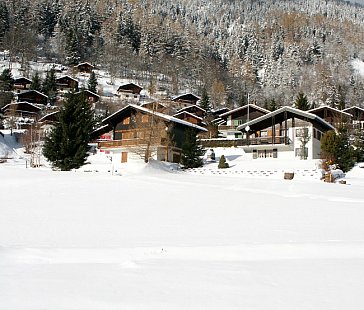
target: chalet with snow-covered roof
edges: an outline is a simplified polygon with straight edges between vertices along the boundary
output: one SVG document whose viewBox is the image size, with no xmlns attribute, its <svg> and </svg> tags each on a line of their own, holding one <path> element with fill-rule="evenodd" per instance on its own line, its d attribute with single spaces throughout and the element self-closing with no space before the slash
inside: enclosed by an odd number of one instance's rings
<svg viewBox="0 0 364 310">
<path fill-rule="evenodd" d="M 75 93 L 78 94 L 83 93 L 87 101 L 91 105 L 94 110 L 95 108 L 95 103 L 99 101 L 100 97 L 99 95 L 90 91 L 90 90 L 85 89 Z"/>
<path fill-rule="evenodd" d="M 360 107 L 355 106 L 344 109 L 343 111 L 352 115 L 352 129 L 357 130 L 364 129 L 364 109 Z"/>
<path fill-rule="evenodd" d="M 191 114 L 193 114 L 201 118 L 203 118 L 206 114 L 206 110 L 197 105 L 191 105 L 182 108 L 177 111 L 176 114 L 179 113 L 183 112 L 187 112 Z"/>
<path fill-rule="evenodd" d="M 45 136 L 46 136 L 58 121 L 59 113 L 59 111 L 55 111 L 45 115 L 38 120 L 38 124 L 40 128 L 44 135 Z"/>
<path fill-rule="evenodd" d="M 138 102 L 140 99 L 140 94 L 143 88 L 133 83 L 129 83 L 121 85 L 120 85 L 118 89 L 117 88 L 117 93 L 120 98 L 124 100 L 129 100 L 134 102 Z"/>
<path fill-rule="evenodd" d="M 320 159 L 321 145 L 320 140 L 324 133 L 330 130 L 335 130 L 334 126 L 315 114 L 286 106 L 279 109 L 239 125 L 236 129 L 241 131 L 243 138 L 239 141 L 246 153 L 251 155 L 253 159 L 263 158 L 306 159 Z"/>
<path fill-rule="evenodd" d="M 57 88 L 58 91 L 63 93 L 68 92 L 79 90 L 78 89 L 79 84 L 78 80 L 67 75 L 66 75 L 56 78 L 56 82 Z"/>
<path fill-rule="evenodd" d="M 30 88 L 32 81 L 29 79 L 25 77 L 19 77 L 14 79 L 14 89 L 18 91 L 24 90 L 28 90 Z"/>
<path fill-rule="evenodd" d="M 249 104 L 223 113 L 219 116 L 221 120 L 218 122 L 219 126 L 218 129 L 221 135 L 226 138 L 231 139 L 237 139 L 242 138 L 242 133 L 236 128 L 240 125 L 250 120 L 252 120 L 267 114 L 271 111 L 269 111 L 254 104 Z"/>
<path fill-rule="evenodd" d="M 150 110 L 163 113 L 167 113 L 165 112 L 169 109 L 165 105 L 161 103 L 156 101 L 151 101 L 153 102 L 149 102 L 141 104 L 141 106 Z"/>
<path fill-rule="evenodd" d="M 172 100 L 175 104 L 177 106 L 181 108 L 186 107 L 193 105 L 196 105 L 197 101 L 201 98 L 191 93 L 187 93 L 185 94 L 179 95 L 172 98 Z"/>
<path fill-rule="evenodd" d="M 88 62 L 84 62 L 79 64 L 74 66 L 74 67 L 78 72 L 83 73 L 90 73 L 94 70 L 94 66 Z"/>
<path fill-rule="evenodd" d="M 110 152 L 114 165 L 147 156 L 147 159 L 151 157 L 160 160 L 174 162 L 180 162 L 181 148 L 185 138 L 186 131 L 192 128 L 196 133 L 207 130 L 201 127 L 169 115 L 153 111 L 137 105 L 130 104 L 121 109 L 103 120 L 104 129 L 99 129 L 96 131 L 99 136 L 111 131 L 112 140 L 108 141 L 98 141 L 98 150 Z"/>
<path fill-rule="evenodd" d="M 320 106 L 320 107 L 309 110 L 307 111 L 320 117 L 331 124 L 336 128 L 340 127 L 343 124 L 350 124 L 351 122 L 352 115 L 351 114 L 344 111 L 339 110 L 326 105 L 324 106 Z"/>
<path fill-rule="evenodd" d="M 17 101 L 20 102 L 27 102 L 31 103 L 36 104 L 46 105 L 48 100 L 48 96 L 38 91 L 34 90 L 27 90 L 17 94 Z"/>
<path fill-rule="evenodd" d="M 203 118 L 196 115 L 188 112 L 187 111 L 183 111 L 175 114 L 173 116 L 177 118 L 191 123 L 196 125 L 203 126 Z"/>
<path fill-rule="evenodd" d="M 8 127 L 15 125 L 17 129 L 22 129 L 26 128 L 37 121 L 40 116 L 42 108 L 28 102 L 15 102 L 5 105 L 1 110 L 4 116 L 4 124 Z"/>
</svg>

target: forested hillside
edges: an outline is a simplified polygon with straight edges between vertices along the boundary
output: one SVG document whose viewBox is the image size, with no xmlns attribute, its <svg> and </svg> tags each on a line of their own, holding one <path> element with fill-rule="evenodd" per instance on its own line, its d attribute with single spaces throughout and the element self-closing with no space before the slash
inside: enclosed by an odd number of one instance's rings
<svg viewBox="0 0 364 310">
<path fill-rule="evenodd" d="M 109 71 L 112 77 L 124 77 L 139 81 L 152 93 L 164 88 L 168 94 L 173 95 L 185 91 L 191 91 L 200 94 L 205 87 L 215 107 L 225 103 L 229 105 L 239 105 L 245 102 L 248 94 L 257 104 L 269 106 L 273 100 L 279 105 L 291 104 L 300 91 L 305 93 L 312 105 L 325 103 L 334 106 L 361 104 L 364 98 L 364 79 L 353 69 L 352 60 L 364 61 L 364 8 L 340 1 L 304 0 L 269 0 L 265 1 L 217 0 L 70 0 L 2 0 L 0 4 L 0 48 L 9 50 L 11 57 L 17 57 L 22 63 L 25 74 L 30 77 L 36 73 L 27 70 L 27 63 L 42 58 L 70 65 L 83 61 L 90 61 Z"/>
</svg>

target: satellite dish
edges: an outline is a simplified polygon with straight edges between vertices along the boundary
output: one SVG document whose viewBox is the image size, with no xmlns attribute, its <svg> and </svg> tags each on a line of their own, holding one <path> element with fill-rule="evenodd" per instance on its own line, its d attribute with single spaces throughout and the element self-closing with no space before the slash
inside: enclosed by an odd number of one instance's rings
<svg viewBox="0 0 364 310">
<path fill-rule="evenodd" d="M 245 130 L 247 133 L 250 129 L 250 126 L 248 124 L 245 128 Z"/>
</svg>

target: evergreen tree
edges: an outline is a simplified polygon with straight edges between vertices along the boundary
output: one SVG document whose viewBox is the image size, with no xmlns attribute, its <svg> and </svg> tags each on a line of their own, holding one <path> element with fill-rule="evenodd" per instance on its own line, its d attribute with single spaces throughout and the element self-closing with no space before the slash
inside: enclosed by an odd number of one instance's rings
<svg viewBox="0 0 364 310">
<path fill-rule="evenodd" d="M 61 9 L 59 5 L 58 0 L 52 1 L 46 0 L 42 2 L 41 2 L 38 7 L 38 32 L 44 36 L 46 40 L 52 36 L 53 32 L 58 20 L 58 16 Z"/>
<path fill-rule="evenodd" d="M 98 83 L 97 80 L 96 75 L 93 70 L 92 73 L 90 75 L 88 82 L 88 90 L 94 93 L 97 93 L 97 87 Z"/>
<path fill-rule="evenodd" d="M 197 168 L 202 166 L 203 164 L 201 156 L 203 155 L 204 151 L 203 149 L 198 143 L 195 130 L 191 128 L 186 131 L 185 136 L 185 140 L 182 147 L 182 155 L 181 162 L 185 169 L 186 168 Z"/>
<path fill-rule="evenodd" d="M 348 135 L 346 129 L 341 128 L 338 134 L 333 131 L 329 131 L 322 136 L 321 143 L 322 157 L 327 160 L 337 165 L 345 172 L 349 171 L 353 167 L 355 163 L 355 159 L 356 155 L 353 147 L 349 143 Z"/>
<path fill-rule="evenodd" d="M 226 159 L 224 155 L 221 155 L 218 166 L 219 169 L 222 169 L 229 168 L 229 164 L 226 161 Z"/>
<path fill-rule="evenodd" d="M 125 11 L 120 13 L 118 28 L 117 37 L 118 42 L 122 44 L 127 44 L 131 46 L 133 50 L 134 51 L 138 53 L 140 48 L 141 42 L 141 33 L 140 29 L 138 25 L 134 23 L 132 13 L 129 9 Z"/>
<path fill-rule="evenodd" d="M 49 102 L 50 104 L 54 104 L 56 100 L 57 94 L 57 89 L 56 78 L 55 69 L 53 68 L 50 69 L 52 70 L 47 71 L 46 77 L 43 83 L 42 88 L 42 92 L 48 96 Z"/>
<path fill-rule="evenodd" d="M 2 46 L 6 32 L 9 30 L 9 12 L 5 3 L 1 1 L 0 6 L 0 44 L 1 48 Z"/>
<path fill-rule="evenodd" d="M 211 108 L 210 99 L 207 92 L 206 88 L 204 87 L 202 91 L 202 95 L 201 99 L 199 103 L 199 106 L 206 111 L 206 115 L 210 114 L 211 112 Z"/>
<path fill-rule="evenodd" d="M 11 71 L 8 69 L 4 69 L 0 76 L 0 90 L 5 91 L 10 91 L 13 89 L 14 81 Z"/>
<path fill-rule="evenodd" d="M 63 170 L 67 170 L 76 169 L 84 165 L 87 157 L 88 145 L 90 138 L 91 132 L 94 126 L 94 119 L 92 110 L 83 92 L 79 94 L 73 93 L 69 94 L 65 103 L 59 114 L 59 119 L 53 130 L 51 132 L 46 138 L 43 151 L 44 156 L 51 162 L 53 166 Z"/>
<path fill-rule="evenodd" d="M 296 98 L 295 105 L 296 108 L 301 110 L 306 111 L 310 109 L 310 106 L 308 102 L 307 96 L 302 92 L 300 92 Z"/>
<path fill-rule="evenodd" d="M 42 91 L 42 87 L 41 80 L 37 71 L 33 77 L 32 76 L 32 81 L 30 87 L 30 89 L 40 91 Z"/>
<path fill-rule="evenodd" d="M 269 105 L 269 109 L 270 111 L 274 111 L 278 109 L 279 107 L 279 106 L 276 102 L 274 98 L 273 98 L 270 103 Z"/>
</svg>

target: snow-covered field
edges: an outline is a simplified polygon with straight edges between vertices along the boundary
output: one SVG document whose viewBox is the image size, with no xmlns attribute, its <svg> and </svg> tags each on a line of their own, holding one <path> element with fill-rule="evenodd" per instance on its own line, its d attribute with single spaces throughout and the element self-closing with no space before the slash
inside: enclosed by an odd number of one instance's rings
<svg viewBox="0 0 364 310">
<path fill-rule="evenodd" d="M 162 167 L 157 163 L 129 168 L 122 168 L 112 175 L 109 164 L 96 156 L 91 158 L 91 164 L 76 172 L 58 172 L 45 168 L 27 169 L 21 159 L 0 164 L 0 310 L 47 309 L 55 310 L 72 309 L 240 309 L 362 309 L 364 302 L 364 169 L 357 167 L 346 176 L 347 185 L 325 183 L 312 176 L 286 180 L 277 172 L 273 177 L 240 173 L 218 174 L 215 163 L 208 164 L 202 172 L 181 172 Z M 233 171 L 261 170 L 283 171 L 287 163 L 276 161 L 244 162 L 241 155 L 233 156 L 234 150 L 216 150 L 226 153 Z M 299 161 L 295 165 L 304 170 L 304 165 L 315 167 L 315 163 Z"/>
</svg>

